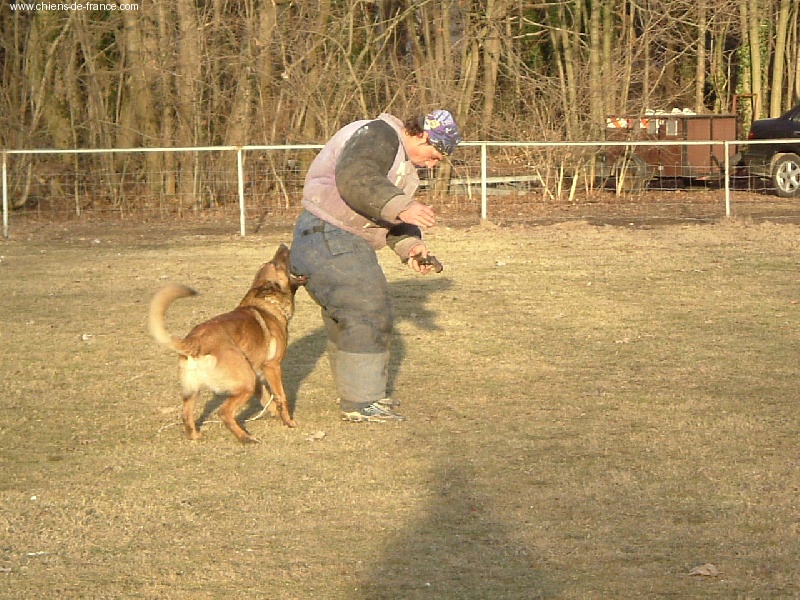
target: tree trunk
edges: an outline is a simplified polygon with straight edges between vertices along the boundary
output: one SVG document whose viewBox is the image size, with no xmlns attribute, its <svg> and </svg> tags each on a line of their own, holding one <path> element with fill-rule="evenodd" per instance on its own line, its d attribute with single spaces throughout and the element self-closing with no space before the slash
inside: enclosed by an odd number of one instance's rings
<svg viewBox="0 0 800 600">
<path fill-rule="evenodd" d="M 88 10 L 75 13 L 75 29 L 83 60 L 87 100 L 87 113 L 89 138 L 86 142 L 91 146 L 102 148 L 115 148 L 114 131 L 110 125 L 112 121 L 116 124 L 118 111 L 112 109 L 109 105 L 113 97 L 113 87 L 108 74 L 99 61 L 101 54 L 97 49 L 96 41 L 92 34 L 88 17 Z M 113 207 L 121 207 L 124 196 L 120 174 L 124 169 L 126 156 L 111 154 L 102 154 L 99 159 L 102 166 L 101 171 L 105 180 L 108 196 Z"/>
<path fill-rule="evenodd" d="M 152 67 L 157 64 L 156 57 L 148 51 L 146 37 L 152 37 L 152 32 L 145 33 L 144 28 L 152 26 L 149 19 L 140 17 L 133 11 L 121 11 L 125 56 L 123 76 L 126 83 L 118 121 L 117 148 L 158 145 L 159 138 L 156 118 L 158 114 L 149 82 L 158 80 L 158 70 Z M 163 169 L 162 155 L 158 153 L 145 153 L 144 160 L 146 166 L 145 173 L 151 193 L 160 193 L 160 174 Z"/>
<path fill-rule="evenodd" d="M 162 147 L 173 147 L 175 143 L 174 131 L 175 123 L 175 96 L 173 92 L 173 79 L 171 75 L 175 64 L 172 59 L 174 46 L 171 28 L 173 13 L 162 3 L 158 3 L 156 13 L 158 24 L 159 74 L 158 79 L 158 94 L 160 102 L 160 120 L 159 143 Z M 176 168 L 178 163 L 177 158 L 174 152 L 166 152 L 163 161 L 163 193 L 169 198 L 173 197 L 177 190 L 176 184 L 177 180 Z"/>
<path fill-rule="evenodd" d="M 790 48 L 794 48 L 794 55 L 789 57 L 795 67 L 793 71 L 790 71 L 790 78 L 789 93 L 787 97 L 786 109 L 791 108 L 796 102 L 800 101 L 800 8 L 796 5 L 794 10 L 795 14 L 791 29 L 792 34 Z"/>
<path fill-rule="evenodd" d="M 552 45 L 555 51 L 553 57 L 555 62 L 558 81 L 560 92 L 558 95 L 561 101 L 561 105 L 560 110 L 565 116 L 569 114 L 570 110 L 568 96 L 567 77 L 564 54 L 561 50 L 562 43 L 561 36 L 553 26 L 549 30 Z M 565 135 L 569 140 L 573 132 L 568 119 L 565 119 Z"/>
<path fill-rule="evenodd" d="M 318 14 L 313 25 L 313 29 L 309 38 L 309 48 L 306 54 L 307 70 L 304 75 L 306 82 L 304 86 L 312 92 L 301 104 L 302 126 L 302 141 L 309 143 L 315 142 L 319 136 L 320 129 L 324 132 L 321 136 L 326 137 L 331 134 L 338 124 L 330 123 L 327 113 L 315 111 L 311 101 L 316 94 L 324 97 L 324 91 L 320 88 L 323 77 L 322 70 L 325 64 L 324 55 L 318 40 L 324 40 L 331 13 L 331 0 L 320 0 Z"/>
<path fill-rule="evenodd" d="M 67 148 L 72 138 L 70 121 L 65 113 L 63 103 L 53 91 L 54 75 L 59 66 L 57 52 L 70 30 L 74 14 L 70 12 L 66 19 L 60 19 L 59 13 L 52 11 L 36 11 L 32 18 L 26 53 L 28 57 L 24 64 L 25 74 L 28 85 L 28 97 L 33 107 L 32 117 L 26 142 L 34 147 L 50 146 L 57 148 Z M 41 140 L 33 139 L 41 121 L 45 122 L 46 134 Z M 48 42 L 48 38 L 52 38 L 52 42 Z"/>
<path fill-rule="evenodd" d="M 578 105 L 578 86 L 576 68 L 576 53 L 574 48 L 573 39 L 575 34 L 570 27 L 579 27 L 577 18 L 573 15 L 571 22 L 567 19 L 563 4 L 559 6 L 559 21 L 562 25 L 558 33 L 558 38 L 563 54 L 564 79 L 563 83 L 566 93 L 565 97 L 564 118 L 566 126 L 566 139 L 573 139 L 578 133 L 577 109 Z"/>
<path fill-rule="evenodd" d="M 772 84 L 770 88 L 770 117 L 776 117 L 781 115 L 783 106 L 782 99 L 784 81 L 784 67 L 787 61 L 786 49 L 790 11 L 790 0 L 781 0 L 775 37 L 775 48 L 773 57 Z"/>
<path fill-rule="evenodd" d="M 275 76 L 273 48 L 275 42 L 274 38 L 277 25 L 277 5 L 271 0 L 262 0 L 258 9 L 258 30 L 256 41 L 257 54 L 255 64 L 257 85 L 256 92 L 256 122 L 261 124 L 260 130 L 267 139 L 260 142 L 275 143 L 279 122 L 283 117 L 279 109 L 280 98 L 275 98 L 273 80 Z"/>
<path fill-rule="evenodd" d="M 716 95 L 715 111 L 725 113 L 730 111 L 731 103 L 731 90 L 725 67 L 725 42 L 730 33 L 729 26 L 727 22 L 723 27 L 717 28 L 714 33 L 714 46 L 711 58 L 711 62 L 709 71 L 711 84 Z"/>
<path fill-rule="evenodd" d="M 201 41 L 198 18 L 193 0 L 177 0 L 176 4 L 179 35 L 176 71 L 177 142 L 179 146 L 189 147 L 201 143 L 199 132 L 199 123 L 200 97 L 199 90 L 202 74 Z M 199 198 L 199 158 L 196 153 L 184 152 L 179 155 L 180 166 L 179 191 L 182 205 L 193 205 Z"/>
<path fill-rule="evenodd" d="M 708 31 L 707 28 L 707 13 L 706 0 L 696 0 L 697 4 L 697 43 L 695 73 L 695 112 L 699 114 L 706 112 L 705 102 L 706 90 L 706 39 Z"/>
<path fill-rule="evenodd" d="M 592 2 L 590 8 L 589 31 L 589 97 L 590 139 L 599 139 L 605 123 L 605 113 L 602 74 L 602 46 L 601 17 L 602 7 L 600 2 Z"/>
<path fill-rule="evenodd" d="M 483 44 L 483 64 L 484 68 L 483 87 L 483 103 L 481 125 L 481 132 L 484 136 L 488 133 L 494 112 L 498 74 L 501 57 L 503 30 L 503 21 L 507 18 L 508 5 L 506 0 L 488 0 L 486 11 L 486 34 Z"/>
<path fill-rule="evenodd" d="M 738 51 L 739 63 L 738 91 L 741 96 L 750 97 L 750 101 L 739 104 L 740 119 L 743 125 L 741 133 L 746 135 L 749 124 L 755 117 L 755 102 L 752 98 L 752 69 L 749 18 L 749 0 L 740 0 L 739 9 L 739 17 L 740 35 L 742 41 Z"/>
<path fill-rule="evenodd" d="M 480 49 L 478 41 L 474 38 L 464 44 L 464 50 L 461 62 L 462 75 L 455 116 L 457 123 L 463 124 L 467 120 L 471 102 L 477 82 L 477 75 L 480 62 Z"/>
<path fill-rule="evenodd" d="M 619 85 L 620 85 L 621 100 L 620 105 L 621 110 L 628 111 L 628 102 L 631 91 L 635 42 L 636 38 L 636 30 L 635 25 L 637 6 L 635 0 L 625 0 L 623 4 L 622 17 L 622 29 L 621 38 L 626 46 L 625 58 L 622 69 L 623 74 L 623 78 Z"/>
<path fill-rule="evenodd" d="M 617 111 L 616 102 L 616 94 L 615 77 L 616 71 L 613 59 L 613 48 L 615 41 L 614 33 L 613 10 L 614 0 L 609 0 L 609 2 L 603 4 L 603 50 L 602 71 L 601 76 L 603 84 L 601 88 L 604 98 L 603 104 L 605 113 L 603 116 L 603 126 L 605 126 L 605 116 L 613 114 Z"/>
<path fill-rule="evenodd" d="M 240 49 L 238 59 L 230 70 L 235 83 L 228 118 L 225 124 L 224 145 L 235 146 L 242 146 L 247 144 L 252 120 L 252 106 L 253 92 L 252 81 L 253 61 L 251 41 L 255 32 L 255 16 L 251 13 L 246 17 L 244 35 L 238 40 Z M 222 164 L 222 173 L 219 181 L 215 182 L 215 187 L 218 191 L 218 196 L 223 198 L 227 201 L 235 201 L 238 187 L 238 159 L 236 154 L 229 152 L 220 157 Z"/>
<path fill-rule="evenodd" d="M 760 0 L 749 0 L 748 13 L 748 33 L 750 60 L 750 69 L 751 89 L 754 96 L 754 119 L 758 119 L 762 117 L 763 96 L 762 89 L 762 76 L 761 43 L 760 26 L 762 17 L 761 12 L 763 9 Z"/>
</svg>

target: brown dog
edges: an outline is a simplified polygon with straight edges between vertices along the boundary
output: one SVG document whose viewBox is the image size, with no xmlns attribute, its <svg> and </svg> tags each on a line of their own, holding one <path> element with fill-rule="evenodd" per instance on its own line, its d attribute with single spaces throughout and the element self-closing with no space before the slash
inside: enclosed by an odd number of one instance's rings
<svg viewBox="0 0 800 600">
<path fill-rule="evenodd" d="M 179 353 L 183 406 L 182 416 L 187 436 L 193 441 L 200 438 L 194 418 L 195 403 L 200 391 L 207 390 L 228 396 L 217 412 L 226 426 L 242 443 L 253 443 L 258 441 L 242 428 L 235 418 L 237 411 L 257 392 L 257 385 L 264 399 L 264 378 L 272 392 L 278 413 L 288 427 L 298 426 L 290 415 L 282 380 L 281 364 L 288 344 L 288 324 L 294 312 L 294 298 L 296 290 L 305 283 L 305 279 L 292 276 L 289 270 L 289 248 L 282 244 L 271 261 L 262 265 L 246 295 L 235 310 L 215 317 L 194 327 L 184 339 L 171 336 L 166 329 L 165 314 L 170 304 L 176 299 L 197 295 L 193 289 L 177 284 L 168 285 L 155 294 L 149 308 L 149 331 L 157 341 Z"/>
</svg>

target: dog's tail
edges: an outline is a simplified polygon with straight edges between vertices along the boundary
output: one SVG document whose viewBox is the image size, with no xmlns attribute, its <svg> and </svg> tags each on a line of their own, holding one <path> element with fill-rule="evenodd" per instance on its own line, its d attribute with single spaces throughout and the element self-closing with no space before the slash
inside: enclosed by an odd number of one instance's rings
<svg viewBox="0 0 800 600">
<path fill-rule="evenodd" d="M 157 342 L 179 352 L 183 353 L 183 350 L 180 338 L 172 336 L 166 329 L 165 315 L 168 308 L 175 300 L 186 297 L 190 297 L 199 294 L 194 290 L 184 285 L 178 284 L 169 284 L 157 292 L 152 299 L 150 304 L 148 316 L 148 327 L 151 334 Z"/>
</svg>

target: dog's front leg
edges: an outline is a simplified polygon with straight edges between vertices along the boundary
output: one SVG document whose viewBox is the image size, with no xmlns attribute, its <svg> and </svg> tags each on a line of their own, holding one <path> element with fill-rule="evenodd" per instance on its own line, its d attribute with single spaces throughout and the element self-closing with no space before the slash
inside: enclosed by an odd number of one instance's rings
<svg viewBox="0 0 800 600">
<path fill-rule="evenodd" d="M 281 417 L 283 423 L 289 427 L 297 427 L 297 423 L 290 414 L 287 400 L 282 381 L 282 371 L 281 366 L 278 362 L 277 364 L 268 364 L 264 365 L 263 372 L 274 398 L 277 410 Z"/>
<path fill-rule="evenodd" d="M 270 417 L 274 418 L 279 416 L 276 404 L 270 396 L 270 391 L 267 383 L 263 380 L 259 380 L 260 388 L 260 402 L 265 408 Z"/>
</svg>

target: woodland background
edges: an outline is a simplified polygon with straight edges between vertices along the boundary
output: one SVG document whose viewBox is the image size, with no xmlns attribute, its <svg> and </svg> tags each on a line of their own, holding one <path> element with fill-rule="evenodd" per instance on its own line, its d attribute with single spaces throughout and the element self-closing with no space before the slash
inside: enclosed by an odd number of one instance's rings
<svg viewBox="0 0 800 600">
<path fill-rule="evenodd" d="M 179 147 L 258 144 L 321 143 L 347 121 L 389 111 L 403 118 L 439 106 L 451 109 L 469 140 L 602 140 L 606 115 L 638 115 L 649 109 L 689 108 L 699 112 L 741 112 L 744 131 L 753 117 L 777 116 L 800 98 L 799 0 L 597 0 L 538 2 L 515 0 L 395 0 L 306 2 L 283 0 L 141 0 L 136 10 L 25 10 L 0 0 L 0 145 L 5 149 Z M 125 158 L 127 172 L 141 172 L 152 192 L 171 194 L 196 187 L 198 156 L 192 154 L 147 153 Z M 115 155 L 77 157 L 60 156 L 67 169 L 99 168 L 118 173 Z M 18 160 L 16 169 L 23 174 L 27 164 Z"/>
</svg>

